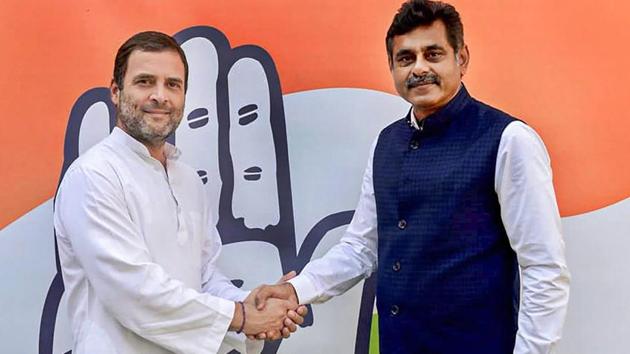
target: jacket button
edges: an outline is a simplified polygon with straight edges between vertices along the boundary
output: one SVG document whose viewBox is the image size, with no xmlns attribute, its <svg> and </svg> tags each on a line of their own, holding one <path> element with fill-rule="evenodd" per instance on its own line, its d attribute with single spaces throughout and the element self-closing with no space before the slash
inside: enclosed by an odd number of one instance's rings
<svg viewBox="0 0 630 354">
<path fill-rule="evenodd" d="M 401 265 L 399 261 L 398 261 L 394 262 L 394 263 L 392 267 L 392 269 L 396 272 L 400 271 L 401 267 Z"/>
<path fill-rule="evenodd" d="M 418 149 L 420 145 L 418 141 L 416 140 L 412 140 L 409 146 L 410 146 L 411 149 L 414 150 Z"/>
<path fill-rule="evenodd" d="M 398 228 L 402 230 L 406 228 L 407 224 L 407 223 L 405 219 L 400 219 L 402 220 L 399 220 L 398 224 Z"/>
<path fill-rule="evenodd" d="M 400 310 L 398 306 L 396 305 L 392 305 L 390 309 L 390 313 L 393 317 L 394 316 L 398 315 Z"/>
</svg>

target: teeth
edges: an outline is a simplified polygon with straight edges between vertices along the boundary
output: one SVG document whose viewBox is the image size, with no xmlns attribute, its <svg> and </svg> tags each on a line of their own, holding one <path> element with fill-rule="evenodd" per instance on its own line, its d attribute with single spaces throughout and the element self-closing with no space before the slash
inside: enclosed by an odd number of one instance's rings
<svg viewBox="0 0 630 354">
<path fill-rule="evenodd" d="M 257 166 L 253 166 L 244 170 L 244 179 L 248 181 L 256 181 L 260 179 L 261 177 L 262 170 L 261 168 Z"/>
<path fill-rule="evenodd" d="M 208 124 L 209 120 L 209 114 L 207 108 L 197 108 L 189 113 L 187 117 L 188 124 L 190 128 L 195 129 L 200 128 Z"/>
<path fill-rule="evenodd" d="M 239 120 L 239 124 L 243 126 L 251 123 L 258 118 L 258 112 L 257 114 L 258 106 L 255 104 L 250 104 L 243 107 L 238 110 Z"/>
</svg>

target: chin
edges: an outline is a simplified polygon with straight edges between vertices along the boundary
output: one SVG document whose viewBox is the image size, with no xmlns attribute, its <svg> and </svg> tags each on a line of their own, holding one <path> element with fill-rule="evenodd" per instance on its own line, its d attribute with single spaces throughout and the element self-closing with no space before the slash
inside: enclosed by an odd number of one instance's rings
<svg viewBox="0 0 630 354">
<path fill-rule="evenodd" d="M 428 107 L 433 107 L 438 104 L 439 100 L 439 97 L 425 97 L 427 96 L 417 97 L 417 96 L 408 101 L 415 107 L 423 108 Z"/>
<path fill-rule="evenodd" d="M 422 90 L 413 90 L 407 93 L 407 100 L 411 102 L 430 101 L 436 101 L 440 99 L 442 95 L 441 91 L 436 87 L 432 87 Z"/>
</svg>

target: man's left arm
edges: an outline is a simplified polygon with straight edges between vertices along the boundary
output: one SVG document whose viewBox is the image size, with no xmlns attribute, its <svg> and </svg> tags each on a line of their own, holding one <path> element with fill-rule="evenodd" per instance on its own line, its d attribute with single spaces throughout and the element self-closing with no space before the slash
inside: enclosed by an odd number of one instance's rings
<svg viewBox="0 0 630 354">
<path fill-rule="evenodd" d="M 521 122 L 512 122 L 503 132 L 497 156 L 495 176 L 495 187 L 501 207 L 501 215 L 511 246 L 516 253 L 521 272 L 522 287 L 521 302 L 518 318 L 518 330 L 513 354 L 552 354 L 561 336 L 568 302 L 570 277 L 566 263 L 561 228 L 561 223 L 552 181 L 552 175 L 549 157 L 543 142 L 533 129 Z"/>
</svg>

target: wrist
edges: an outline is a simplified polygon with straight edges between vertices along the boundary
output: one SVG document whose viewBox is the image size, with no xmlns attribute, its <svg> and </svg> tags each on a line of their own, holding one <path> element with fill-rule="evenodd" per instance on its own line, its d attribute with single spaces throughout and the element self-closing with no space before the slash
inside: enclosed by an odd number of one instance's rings
<svg viewBox="0 0 630 354">
<path fill-rule="evenodd" d="M 295 299 L 298 304 L 300 303 L 299 300 L 296 289 L 295 288 L 292 283 L 288 282 L 283 285 L 287 287 L 287 293 L 288 291 L 291 295 L 291 296 L 295 297 Z"/>
<path fill-rule="evenodd" d="M 234 331 L 238 333 L 242 332 L 245 324 L 245 305 L 241 302 L 235 302 L 234 313 L 232 320 L 229 326 L 229 331 Z"/>
<path fill-rule="evenodd" d="M 246 312 L 245 308 L 246 308 L 243 302 L 239 302 L 242 312 L 242 320 L 241 324 L 239 328 L 236 332 L 238 334 L 242 333 L 245 326 L 246 320 Z"/>
</svg>

